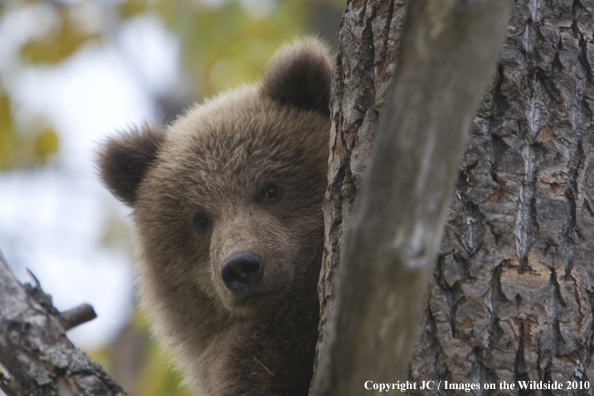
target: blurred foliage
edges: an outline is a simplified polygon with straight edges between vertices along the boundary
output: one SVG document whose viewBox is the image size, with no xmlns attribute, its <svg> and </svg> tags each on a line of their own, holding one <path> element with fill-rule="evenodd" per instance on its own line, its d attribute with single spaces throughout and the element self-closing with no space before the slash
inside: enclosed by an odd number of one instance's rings
<svg viewBox="0 0 594 396">
<path fill-rule="evenodd" d="M 9 97 L 0 84 L 0 170 L 16 167 L 30 167 L 40 165 L 46 162 L 47 159 L 58 150 L 58 134 L 48 124 L 40 121 L 32 133 L 25 133 L 17 130 L 14 125 L 12 114 L 12 109 L 13 105 Z"/>
<path fill-rule="evenodd" d="M 227 1 L 219 7 L 210 7 L 195 1 L 141 0 L 128 0 L 120 4 L 121 16 L 129 18 L 145 13 L 159 14 L 170 28 L 177 33 L 181 41 L 182 61 L 194 78 L 195 86 L 194 92 L 196 97 L 206 97 L 225 89 L 256 78 L 265 63 L 279 45 L 305 32 L 307 8 L 304 0 L 280 0 L 269 12 L 262 10 L 262 15 L 257 15 L 258 10 L 250 12 L 237 1 Z"/>
<path fill-rule="evenodd" d="M 176 34 L 181 44 L 182 68 L 190 78 L 193 98 L 203 98 L 237 84 L 254 80 L 261 72 L 267 60 L 280 45 L 308 32 L 311 8 L 322 3 L 344 10 L 345 0 L 277 0 L 248 2 L 235 0 L 219 1 L 216 7 L 197 0 L 125 0 L 117 2 L 96 2 L 88 1 L 63 2 L 44 0 L 12 0 L 0 2 L 0 23 L 4 16 L 16 10 L 41 6 L 46 14 L 37 25 L 46 27 L 38 34 L 32 34 L 20 44 L 12 63 L 0 61 L 0 171 L 12 168 L 42 166 L 55 156 L 60 146 L 59 133 L 48 123 L 22 105 L 17 106 L 8 83 L 15 75 L 29 68 L 44 68 L 59 67 L 85 45 L 103 45 L 117 38 L 118 29 L 135 18 L 149 15 L 158 17 L 170 31 Z M 187 391 L 179 387 L 179 377 L 167 364 L 170 359 L 148 338 L 146 318 L 137 312 L 115 342 L 89 355 L 114 374 L 117 381 L 124 385 L 131 395 L 155 396 L 160 395 L 177 396 L 188 395 Z M 118 245 L 113 241 L 126 234 L 117 220 L 113 220 L 104 237 L 105 245 Z M 30 31 L 39 31 L 38 26 L 26 26 Z M 27 124 L 17 121 L 26 118 Z"/>
<path fill-rule="evenodd" d="M 42 0 L 13 0 L 0 3 L 0 14 L 41 4 L 46 8 L 47 15 L 41 24 L 48 27 L 42 35 L 33 35 L 20 46 L 18 55 L 21 68 L 32 67 L 51 67 L 67 60 L 83 46 L 92 43 L 100 46 L 116 33 L 119 26 L 136 17 L 146 15 L 157 16 L 180 40 L 183 65 L 192 82 L 192 96 L 199 99 L 210 96 L 229 87 L 253 80 L 258 76 L 266 62 L 279 45 L 307 32 L 309 14 L 315 5 L 329 4 L 338 9 L 344 9 L 345 0 L 289 0 L 251 1 L 226 0 L 202 2 L 195 0 L 126 0 L 98 6 L 95 2 L 96 12 L 103 15 L 85 16 L 85 6 L 94 3 L 89 1 L 65 2 Z M 28 167 L 44 165 L 59 149 L 58 134 L 44 122 L 38 122 L 36 130 L 25 130 L 14 122 L 14 105 L 10 99 L 10 92 L 2 89 L 1 80 L 9 77 L 0 75 L 0 171 L 14 167 Z M 219 3 L 215 7 L 207 3 Z"/>
<path fill-rule="evenodd" d="M 11 103 L 9 98 L 2 90 L 0 85 L 0 169 L 5 169 L 14 163 L 14 155 L 16 143 L 14 141 L 16 137 L 12 124 L 12 120 L 10 110 Z"/>
<path fill-rule="evenodd" d="M 84 22 L 72 16 L 77 14 L 72 12 L 71 7 L 60 4 L 56 4 L 57 12 L 57 21 L 53 25 L 48 34 L 28 41 L 21 49 L 21 57 L 26 61 L 30 63 L 47 63 L 51 64 L 59 62 L 69 57 L 84 44 L 89 41 L 99 39 L 99 34 L 94 32 L 88 32 L 83 23 Z"/>
</svg>

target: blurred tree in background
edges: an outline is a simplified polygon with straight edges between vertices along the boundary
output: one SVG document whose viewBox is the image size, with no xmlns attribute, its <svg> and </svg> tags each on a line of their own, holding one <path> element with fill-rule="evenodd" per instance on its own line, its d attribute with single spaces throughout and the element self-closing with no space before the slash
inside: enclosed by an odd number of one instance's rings
<svg viewBox="0 0 594 396">
<path fill-rule="evenodd" d="M 13 48 L 0 48 L 0 171 L 11 169 L 36 169 L 59 161 L 60 131 L 41 115 L 17 104 L 14 80 L 22 73 L 35 68 L 51 69 L 70 59 L 86 46 L 102 46 L 112 41 L 119 28 L 138 17 L 151 16 L 159 19 L 179 40 L 181 57 L 179 82 L 164 92 L 157 92 L 152 99 L 160 110 L 160 121 L 167 124 L 195 100 L 201 100 L 229 87 L 254 80 L 263 69 L 266 62 L 280 45 L 300 35 L 311 33 L 318 34 L 333 46 L 345 0 L 175 0 L 135 0 L 98 2 L 86 1 L 13 0 L 0 2 L 0 25 L 10 16 L 35 13 L 34 23 L 18 27 L 18 39 L 12 40 Z M 112 344 L 90 353 L 93 359 L 102 364 L 131 395 L 185 395 L 185 391 L 179 388 L 177 376 L 167 364 L 169 359 L 150 339 L 147 333 L 146 319 L 136 311 L 127 325 Z M 122 228 L 114 225 L 106 227 L 106 233 Z M 109 244 L 114 235 L 105 235 L 102 242 Z"/>
</svg>

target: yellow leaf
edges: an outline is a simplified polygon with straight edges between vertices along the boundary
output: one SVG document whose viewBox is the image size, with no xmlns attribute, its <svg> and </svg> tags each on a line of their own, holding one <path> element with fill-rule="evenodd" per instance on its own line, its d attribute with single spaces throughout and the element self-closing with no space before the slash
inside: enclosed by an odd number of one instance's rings
<svg viewBox="0 0 594 396">
<path fill-rule="evenodd" d="M 10 99 L 2 91 L 0 86 L 0 170 L 6 169 L 14 163 L 15 139 L 10 108 Z"/>
<path fill-rule="evenodd" d="M 51 129 L 48 128 L 41 131 L 37 136 L 35 143 L 35 153 L 40 159 L 44 159 L 58 150 L 58 137 L 56 133 Z"/>
<path fill-rule="evenodd" d="M 60 21 L 54 30 L 44 37 L 28 41 L 21 49 L 20 54 L 26 60 L 32 63 L 56 63 L 67 58 L 71 55 L 84 44 L 91 41 L 99 39 L 99 34 L 86 32 L 84 27 L 70 17 L 69 8 L 65 6 L 60 6 Z"/>
<path fill-rule="evenodd" d="M 146 11 L 147 4 L 147 0 L 128 0 L 119 4 L 118 8 L 120 15 L 124 18 L 130 18 L 140 14 Z"/>
</svg>

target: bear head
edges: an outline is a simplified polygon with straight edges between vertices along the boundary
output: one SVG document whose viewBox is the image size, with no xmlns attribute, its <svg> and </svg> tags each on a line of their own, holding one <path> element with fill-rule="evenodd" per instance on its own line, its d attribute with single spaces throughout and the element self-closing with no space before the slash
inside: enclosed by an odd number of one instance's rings
<svg viewBox="0 0 594 396">
<path fill-rule="evenodd" d="M 141 304 L 150 311 L 158 334 L 184 349 L 186 363 L 201 359 L 217 337 L 234 324 L 273 317 L 280 307 L 304 298 L 315 298 L 323 243 L 322 201 L 327 183 L 326 179 L 330 122 L 328 108 L 332 70 L 327 48 L 315 39 L 306 39 L 282 48 L 269 63 L 260 82 L 229 91 L 191 109 L 167 128 L 147 125 L 117 134 L 106 141 L 99 151 L 98 162 L 101 179 L 115 196 L 133 209 L 136 265 Z"/>
</svg>

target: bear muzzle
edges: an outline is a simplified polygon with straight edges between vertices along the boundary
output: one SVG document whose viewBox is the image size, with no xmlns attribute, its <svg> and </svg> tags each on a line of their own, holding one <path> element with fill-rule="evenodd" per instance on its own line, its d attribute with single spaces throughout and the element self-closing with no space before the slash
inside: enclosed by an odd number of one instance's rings
<svg viewBox="0 0 594 396">
<path fill-rule="evenodd" d="M 264 264 L 261 255 L 249 250 L 245 250 L 232 254 L 223 260 L 221 268 L 221 277 L 226 288 L 231 291 L 239 302 L 251 299 L 261 294 L 260 287 L 264 271 Z"/>
</svg>

